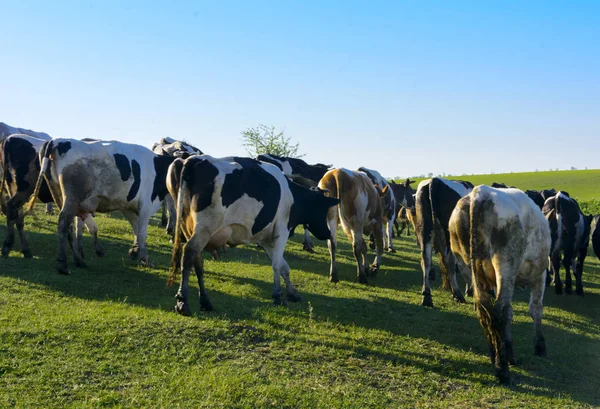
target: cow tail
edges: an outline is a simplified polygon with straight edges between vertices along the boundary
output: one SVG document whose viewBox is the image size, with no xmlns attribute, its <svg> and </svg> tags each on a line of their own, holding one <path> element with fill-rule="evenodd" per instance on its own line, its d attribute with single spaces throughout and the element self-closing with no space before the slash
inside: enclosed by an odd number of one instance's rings
<svg viewBox="0 0 600 409">
<path fill-rule="evenodd" d="M 173 187 L 177 186 L 177 195 L 173 198 L 176 202 L 176 223 L 174 233 L 174 244 L 171 263 L 171 272 L 166 286 L 172 286 L 177 277 L 177 273 L 180 267 L 182 256 L 183 244 L 184 240 L 182 228 L 185 192 L 186 185 L 183 179 L 183 170 L 184 164 L 183 160 L 178 159 L 173 162 L 172 166 L 169 170 L 167 178 L 170 178 L 169 185 Z"/>
<path fill-rule="evenodd" d="M 34 191 L 30 199 L 26 205 L 25 210 L 25 215 L 30 214 L 33 209 L 41 187 L 41 185 L 44 179 L 44 176 L 48 168 L 49 161 L 49 157 L 53 149 L 53 141 L 47 141 L 42 147 L 39 153 L 39 157 L 41 165 L 41 167 Z"/>
<path fill-rule="evenodd" d="M 5 147 L 6 143 L 6 139 L 0 146 L 2 153 L 2 173 L 0 183 L 0 207 L 5 216 L 7 213 L 6 203 L 4 190 L 5 190 L 6 177 L 8 170 L 8 162 L 9 158 L 6 155 Z"/>
<path fill-rule="evenodd" d="M 433 178 L 429 186 L 429 201 L 432 214 L 432 237 L 434 245 L 443 252 L 443 248 L 450 249 L 450 243 L 442 243 L 445 239 L 444 228 L 441 227 L 437 217 L 436 216 L 437 210 L 435 206 L 436 202 L 433 197 L 434 192 L 438 189 L 434 186 L 442 182 Z M 450 283 L 446 266 L 446 258 L 453 255 L 443 254 L 440 251 L 440 273 L 442 280 L 441 289 L 445 289 L 450 288 Z"/>
<path fill-rule="evenodd" d="M 493 296 L 484 285 L 482 278 L 485 274 L 482 263 L 485 259 L 489 258 L 484 241 L 485 239 L 479 235 L 486 197 L 484 192 L 479 191 L 478 194 L 472 196 L 470 207 L 470 219 L 469 223 L 470 227 L 470 261 L 474 291 L 475 305 L 478 315 L 480 324 L 483 329 L 491 350 L 491 358 L 498 375 L 500 368 L 500 357 L 504 349 L 504 340 L 502 336 L 502 329 L 506 324 L 502 322 L 502 315 L 496 307 Z"/>
</svg>

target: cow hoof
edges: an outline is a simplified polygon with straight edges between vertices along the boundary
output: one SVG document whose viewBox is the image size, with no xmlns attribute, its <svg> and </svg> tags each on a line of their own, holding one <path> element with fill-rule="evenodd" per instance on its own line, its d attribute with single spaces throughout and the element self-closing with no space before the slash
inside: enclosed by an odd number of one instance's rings
<svg viewBox="0 0 600 409">
<path fill-rule="evenodd" d="M 555 285 L 555 292 L 557 295 L 561 295 L 562 293 L 562 286 Z"/>
<path fill-rule="evenodd" d="M 33 257 L 32 253 L 30 249 L 24 249 L 26 250 L 22 250 L 23 257 L 29 259 Z"/>
<path fill-rule="evenodd" d="M 507 370 L 502 372 L 498 372 L 497 375 L 500 384 L 501 384 L 508 387 L 512 387 L 516 385 L 515 384 L 514 380 L 510 374 L 507 368 Z"/>
<path fill-rule="evenodd" d="M 329 280 L 330 282 L 335 283 L 339 282 L 339 278 L 337 274 L 333 275 L 330 275 Z"/>
<path fill-rule="evenodd" d="M 144 267 L 153 268 L 154 266 L 152 262 L 150 260 L 146 259 L 142 259 L 141 261 L 140 259 L 140 265 Z"/>
<path fill-rule="evenodd" d="M 537 342 L 536 341 L 534 352 L 536 356 L 543 357 L 547 357 L 548 355 L 545 340 L 543 339 Z"/>
<path fill-rule="evenodd" d="M 465 294 L 465 295 L 469 297 L 473 297 L 473 289 L 470 285 L 469 288 L 466 289 Z"/>
<path fill-rule="evenodd" d="M 366 275 L 362 274 L 358 276 L 357 279 L 360 284 L 368 284 L 368 279 Z"/>
<path fill-rule="evenodd" d="M 573 294 L 572 293 L 572 287 L 568 286 L 565 286 L 565 293 L 569 295 Z"/>
<path fill-rule="evenodd" d="M 305 251 L 311 253 L 315 253 L 315 252 L 314 248 L 310 246 L 304 245 L 303 247 L 303 251 Z"/>
<path fill-rule="evenodd" d="M 57 271 L 59 274 L 66 275 L 71 275 L 71 273 L 68 268 L 69 267 L 57 267 Z"/>
<path fill-rule="evenodd" d="M 76 266 L 76 267 L 81 268 L 87 268 L 87 263 L 83 260 L 75 259 L 74 262 Z"/>
<path fill-rule="evenodd" d="M 377 273 L 378 274 L 380 267 L 379 265 L 374 264 L 370 266 L 369 271 L 371 277 L 376 277 Z"/>
<path fill-rule="evenodd" d="M 371 243 L 370 241 L 369 246 L 369 247 L 371 250 L 375 249 L 375 243 Z"/>
<path fill-rule="evenodd" d="M 394 248 L 390 247 L 389 247 L 385 250 L 388 252 L 392 253 L 396 253 L 396 250 Z"/>
<path fill-rule="evenodd" d="M 135 247 L 133 248 L 131 248 L 128 253 L 130 258 L 131 259 L 136 261 L 139 256 L 139 248 Z"/>
<path fill-rule="evenodd" d="M 583 288 L 577 288 L 576 290 L 576 294 L 579 296 L 584 296 L 584 292 Z"/>
<path fill-rule="evenodd" d="M 465 303 L 466 301 L 464 297 L 461 293 L 456 293 L 458 294 L 453 295 L 453 300 L 459 303 Z"/>
<path fill-rule="evenodd" d="M 287 304 L 284 298 L 283 298 L 280 293 L 279 295 L 273 295 L 273 301 L 275 305 L 280 306 L 287 306 Z"/>
<path fill-rule="evenodd" d="M 191 311 L 188 304 L 183 302 L 184 301 L 178 301 L 175 307 L 175 311 L 179 314 L 185 316 L 191 316 Z"/>
<path fill-rule="evenodd" d="M 433 308 L 434 306 L 432 300 L 432 298 L 430 294 L 428 294 L 423 296 L 422 304 L 421 305 L 425 307 L 429 307 Z"/>
<path fill-rule="evenodd" d="M 201 299 L 200 302 L 200 306 L 203 311 L 214 311 L 214 308 L 211 302 L 208 300 Z"/>
<path fill-rule="evenodd" d="M 291 293 L 287 293 L 287 299 L 292 302 L 298 302 L 302 300 L 302 298 L 298 292 L 295 292 Z"/>
<path fill-rule="evenodd" d="M 3 257 L 8 257 L 9 253 L 10 253 L 11 249 L 10 247 L 3 246 L 1 252 Z"/>
</svg>

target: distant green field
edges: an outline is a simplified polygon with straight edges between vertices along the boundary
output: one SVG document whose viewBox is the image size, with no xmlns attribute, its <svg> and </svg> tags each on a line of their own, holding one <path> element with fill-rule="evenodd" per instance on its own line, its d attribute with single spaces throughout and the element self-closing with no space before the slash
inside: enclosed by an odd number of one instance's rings
<svg viewBox="0 0 600 409">
<path fill-rule="evenodd" d="M 469 181 L 475 185 L 486 184 L 490 184 L 493 182 L 504 183 L 510 186 L 515 186 L 523 190 L 528 189 L 533 189 L 537 190 L 549 188 L 553 188 L 566 191 L 573 197 L 580 201 L 588 201 L 594 199 L 600 199 L 600 169 L 592 170 L 554 171 L 534 172 L 512 173 L 477 175 L 451 176 L 446 179 L 459 179 Z M 423 179 L 414 179 L 419 182 Z"/>
</svg>

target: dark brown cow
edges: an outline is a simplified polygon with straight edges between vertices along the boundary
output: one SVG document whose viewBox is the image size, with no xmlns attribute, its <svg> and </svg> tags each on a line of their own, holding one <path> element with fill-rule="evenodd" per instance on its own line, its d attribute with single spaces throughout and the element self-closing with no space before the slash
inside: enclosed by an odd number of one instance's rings
<svg viewBox="0 0 600 409">
<path fill-rule="evenodd" d="M 387 186 L 382 190 L 372 183 L 365 173 L 341 168 L 328 171 L 319 182 L 319 188 L 325 190 L 327 195 L 341 200 L 339 205 L 329 209 L 328 216 L 329 229 L 331 230 L 331 238 L 328 242 L 331 258 L 330 281 L 335 282 L 339 281 L 336 262 L 336 252 L 337 244 L 336 235 L 338 220 L 351 242 L 357 263 L 357 275 L 359 283 L 368 283 L 368 275 L 375 276 L 379 269 L 383 250 L 383 221 L 382 196 L 389 190 Z M 373 264 L 369 267 L 367 259 L 367 245 L 362 235 L 374 234 L 376 247 L 376 256 Z"/>
</svg>

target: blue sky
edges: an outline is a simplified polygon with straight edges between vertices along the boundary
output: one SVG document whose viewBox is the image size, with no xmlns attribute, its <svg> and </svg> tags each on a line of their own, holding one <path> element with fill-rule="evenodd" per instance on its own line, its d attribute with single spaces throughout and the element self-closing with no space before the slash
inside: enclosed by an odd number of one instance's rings
<svg viewBox="0 0 600 409">
<path fill-rule="evenodd" d="M 577 167 L 600 168 L 596 146 L 600 132 L 600 1 L 389 1 L 215 1 L 207 2 L 91 1 L 0 1 L 2 28 L 0 39 L 3 61 L 0 67 L 0 121 L 65 137 L 114 139 L 150 146 L 163 135 L 188 140 L 212 156 L 243 155 L 239 132 L 262 123 L 284 129 L 298 143 L 308 162 L 323 162 L 350 168 L 364 166 L 377 169 L 387 177 L 435 173 L 466 174 Z"/>
</svg>

